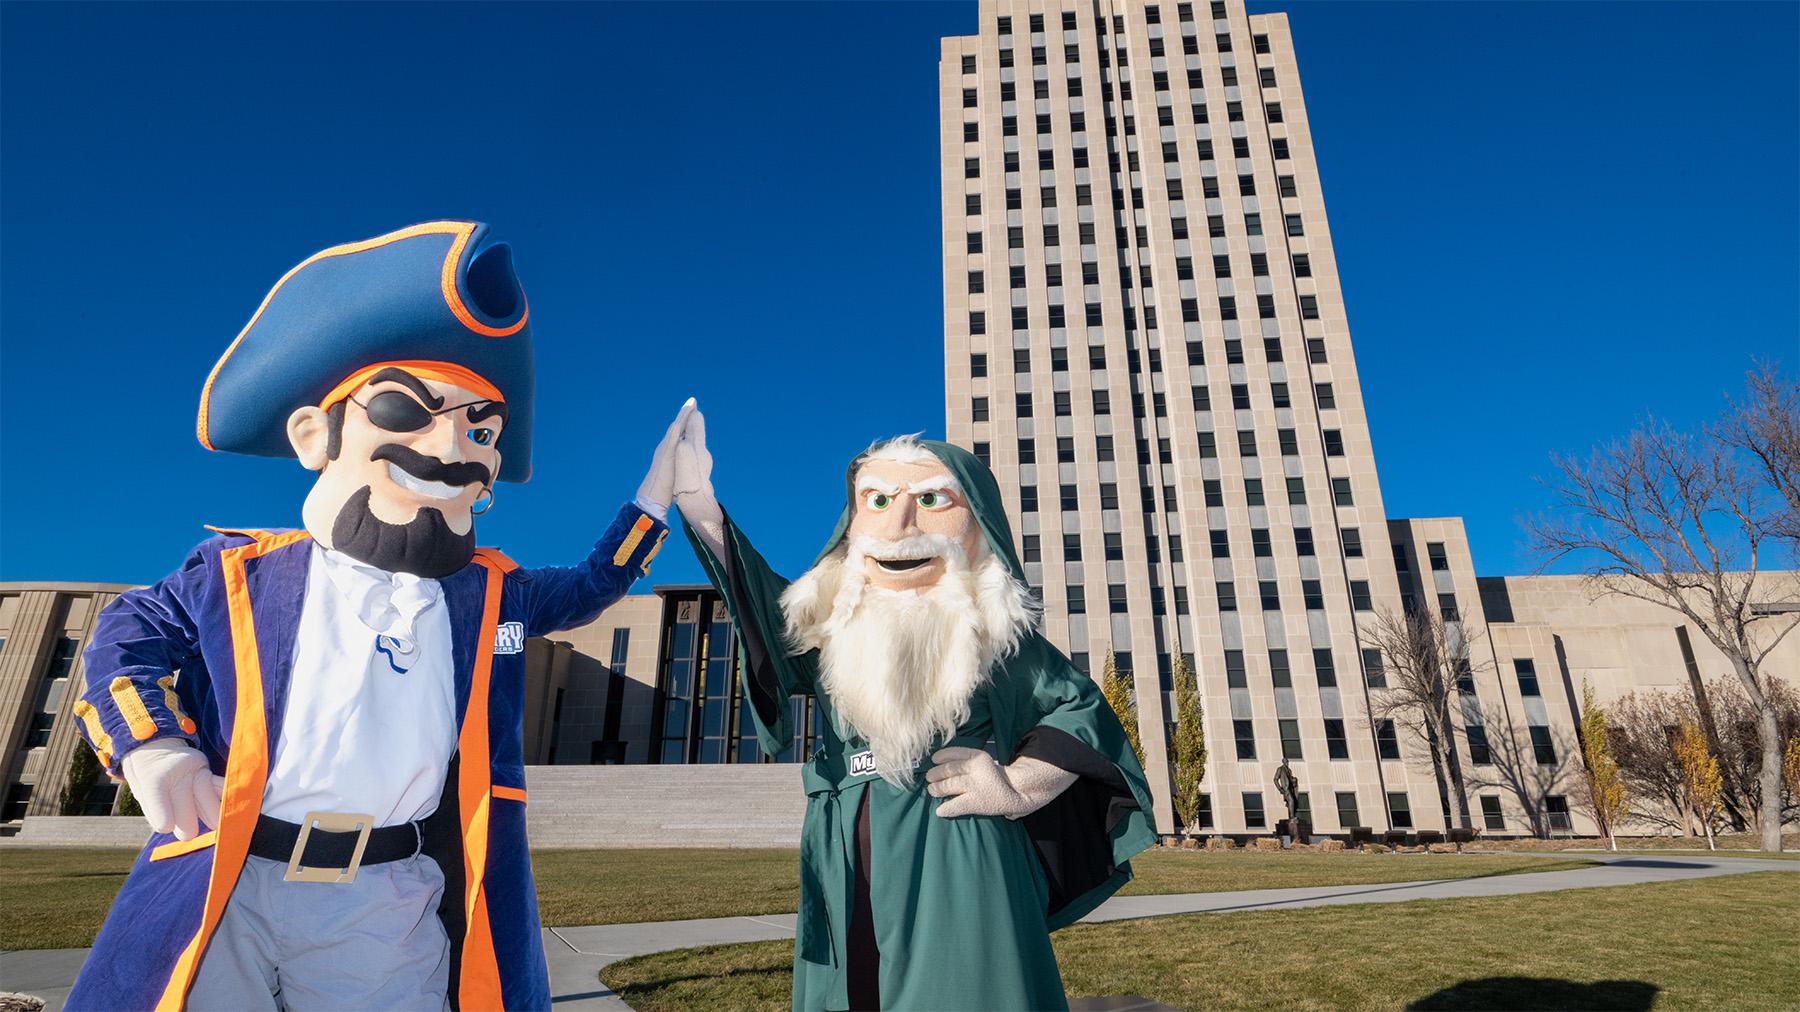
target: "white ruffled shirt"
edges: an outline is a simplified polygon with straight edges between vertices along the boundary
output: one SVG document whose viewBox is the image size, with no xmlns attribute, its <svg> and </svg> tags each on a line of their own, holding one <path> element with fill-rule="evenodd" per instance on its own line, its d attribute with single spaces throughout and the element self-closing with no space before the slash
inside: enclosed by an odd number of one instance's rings
<svg viewBox="0 0 1800 1012">
<path fill-rule="evenodd" d="M 276 818 L 299 824 L 310 811 L 371 814 L 377 826 L 402 824 L 435 811 L 457 739 L 451 626 L 439 582 L 407 574 L 386 572 L 314 543 L 295 649 L 287 703 L 261 811 Z"/>
</svg>

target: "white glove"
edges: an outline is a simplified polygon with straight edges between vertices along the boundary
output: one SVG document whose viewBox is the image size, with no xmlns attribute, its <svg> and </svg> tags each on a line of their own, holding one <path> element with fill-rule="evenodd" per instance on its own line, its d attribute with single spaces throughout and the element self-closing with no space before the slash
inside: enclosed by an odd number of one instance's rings
<svg viewBox="0 0 1800 1012">
<path fill-rule="evenodd" d="M 704 416 L 696 409 L 688 416 L 686 429 L 674 453 L 673 498 L 685 522 L 695 529 L 715 556 L 723 558 L 726 551 L 724 540 L 724 516 L 711 484 L 712 457 L 706 446 Z"/>
<path fill-rule="evenodd" d="M 932 755 L 933 766 L 926 774 L 930 796 L 947 799 L 937 807 L 937 814 L 945 818 L 967 815 L 1005 816 L 1010 819 L 1022 818 L 1049 803 L 1078 779 L 1077 775 L 1045 761 L 1021 756 L 1004 768 L 984 750 L 962 747 L 947 747 Z"/>
<path fill-rule="evenodd" d="M 122 771 L 152 830 L 161 833 L 173 833 L 177 840 L 188 840 L 200 834 L 200 823 L 215 829 L 219 822 L 224 778 L 212 775 L 206 755 L 179 739 L 165 738 L 147 742 L 126 755 L 121 762 Z"/>
<path fill-rule="evenodd" d="M 695 399 L 690 397 L 683 405 L 654 452 L 650 468 L 636 494 L 635 502 L 637 506 L 660 521 L 665 521 L 672 498 L 675 475 L 675 450 L 685 430 L 688 417 L 695 411 Z"/>
</svg>

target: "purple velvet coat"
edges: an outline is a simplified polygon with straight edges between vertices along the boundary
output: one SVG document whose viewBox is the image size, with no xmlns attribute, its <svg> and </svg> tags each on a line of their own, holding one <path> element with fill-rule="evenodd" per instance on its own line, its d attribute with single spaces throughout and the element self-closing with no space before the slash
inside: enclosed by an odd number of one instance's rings
<svg viewBox="0 0 1800 1012">
<path fill-rule="evenodd" d="M 306 532 L 224 531 L 194 549 L 180 570 L 153 586 L 123 594 L 101 616 L 86 655 L 86 688 L 76 708 L 84 736 L 116 779 L 122 757 L 148 740 L 176 735 L 194 740 L 226 782 L 220 826 L 189 842 L 156 833 L 141 852 L 68 999 L 68 1009 L 179 1009 L 244 863 L 284 715 L 311 551 Z M 548 1009 L 550 998 L 526 834 L 522 733 L 525 638 L 587 623 L 645 573 L 667 531 L 664 524 L 627 504 L 582 565 L 525 570 L 488 548 L 441 583 L 452 628 L 459 738 L 439 807 L 457 815 L 425 847 L 446 875 L 445 901 L 439 912 L 452 944 L 450 998 L 458 1009 Z"/>
</svg>

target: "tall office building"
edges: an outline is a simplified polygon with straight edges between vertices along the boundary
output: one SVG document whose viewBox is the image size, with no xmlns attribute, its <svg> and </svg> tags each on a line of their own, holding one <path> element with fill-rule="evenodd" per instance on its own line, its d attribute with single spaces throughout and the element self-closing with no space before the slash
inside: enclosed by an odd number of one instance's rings
<svg viewBox="0 0 1800 1012">
<path fill-rule="evenodd" d="M 978 35 L 943 39 L 940 72 L 947 434 L 991 463 L 1014 510 L 1029 578 L 1046 603 L 1046 633 L 1097 676 L 1109 649 L 1134 678 L 1160 824 L 1169 825 L 1164 723 L 1172 719 L 1172 657 L 1184 653 L 1198 675 L 1210 748 L 1202 825 L 1232 833 L 1270 828 L 1284 814 L 1271 780 L 1284 755 L 1292 762 L 1320 830 L 1346 825 L 1437 825 L 1438 793 L 1430 768 L 1395 760 L 1394 729 L 1371 715 L 1365 668 L 1380 664 L 1367 635 L 1374 608 L 1398 608 L 1401 596 L 1287 17 L 1246 14 L 1239 0 L 1164 2 L 1089 0 L 980 0 Z"/>
</svg>

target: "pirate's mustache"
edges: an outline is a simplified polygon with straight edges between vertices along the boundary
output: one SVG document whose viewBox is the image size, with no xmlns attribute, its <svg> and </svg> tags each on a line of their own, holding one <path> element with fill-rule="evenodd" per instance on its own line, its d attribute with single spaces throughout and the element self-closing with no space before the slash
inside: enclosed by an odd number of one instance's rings
<svg viewBox="0 0 1800 1012">
<path fill-rule="evenodd" d="M 485 486 L 492 485 L 492 472 L 485 464 L 472 461 L 449 463 L 398 444 L 382 444 L 371 453 L 371 461 L 386 461 L 421 481 L 436 482 L 458 487 L 479 483 Z"/>
</svg>

